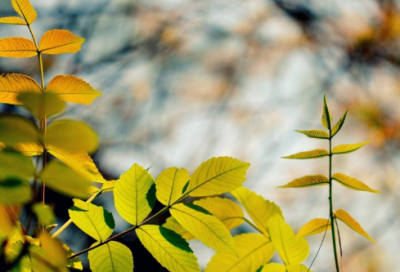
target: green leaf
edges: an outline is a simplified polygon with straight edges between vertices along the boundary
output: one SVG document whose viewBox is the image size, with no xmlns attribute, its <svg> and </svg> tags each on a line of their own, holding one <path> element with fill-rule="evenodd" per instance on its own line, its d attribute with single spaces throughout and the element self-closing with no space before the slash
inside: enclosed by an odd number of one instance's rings
<svg viewBox="0 0 400 272">
<path fill-rule="evenodd" d="M 231 192 L 231 193 L 244 207 L 247 212 L 252 219 L 260 230 L 265 234 L 263 235 L 269 236 L 267 230 L 268 225 L 271 218 L 278 214 L 283 217 L 281 209 L 276 204 L 265 199 L 261 196 L 255 193 L 244 187 L 241 187 Z"/>
<path fill-rule="evenodd" d="M 185 204 L 181 203 L 173 205 L 170 211 L 172 216 L 186 229 L 206 245 L 214 249 L 218 252 L 237 255 L 236 246 L 231 235 L 230 234 L 228 229 L 214 216 L 207 211 L 200 207 L 192 204 Z"/>
<path fill-rule="evenodd" d="M 234 238 L 238 251 L 239 258 L 229 254 L 221 253 L 216 253 L 206 267 L 205 272 L 232 272 L 255 271 L 262 265 L 268 262 L 272 257 L 275 251 L 269 239 L 262 234 L 246 233 L 247 234 L 236 235 Z"/>
<path fill-rule="evenodd" d="M 102 207 L 76 199 L 74 199 L 74 206 L 68 210 L 70 218 L 75 225 L 87 234 L 96 240 L 101 242 L 107 239 L 112 233 L 115 227 L 114 219 L 111 213 L 107 211 Z"/>
<path fill-rule="evenodd" d="M 39 141 L 39 134 L 38 130 L 33 123 L 24 117 L 11 115 L 9 116 L 3 114 L 0 118 L 0 142 L 1 142 L 7 145 L 11 145 L 21 143 L 29 143 L 33 142 L 35 143 Z"/>
<path fill-rule="evenodd" d="M 133 271 L 134 266 L 132 253 L 129 248 L 122 244 L 114 241 L 109 242 L 88 252 L 88 257 L 90 265 L 90 269 L 94 272 L 124 272 Z M 92 247 L 98 244 L 98 241 L 92 245 Z"/>
<path fill-rule="evenodd" d="M 287 272 L 314 272 L 310 270 L 309 271 L 308 267 L 307 267 L 302 264 L 294 264 L 296 265 L 291 265 L 287 266 Z"/>
<path fill-rule="evenodd" d="M 17 100 L 29 111 L 39 119 L 43 119 L 46 117 L 58 114 L 64 110 L 67 104 L 63 101 L 56 95 L 49 93 L 43 93 L 23 92 L 17 96 Z"/>
<path fill-rule="evenodd" d="M 361 235 L 365 237 L 375 243 L 374 239 L 368 235 L 368 233 L 362 228 L 360 224 L 356 221 L 345 211 L 341 209 L 340 209 L 334 212 L 335 218 L 336 218 L 340 220 L 350 227 L 352 229 Z"/>
<path fill-rule="evenodd" d="M 331 220 L 327 219 L 315 218 L 317 219 L 313 219 L 306 224 L 298 231 L 297 236 L 301 237 L 314 235 L 329 230 L 331 227 L 330 221 Z"/>
<path fill-rule="evenodd" d="M 145 219 L 151 211 L 155 203 L 155 188 L 152 176 L 143 168 L 136 164 L 134 164 L 128 171 L 121 175 L 120 179 L 116 183 L 114 189 L 114 199 L 116 208 L 121 217 L 129 223 L 133 225 L 137 225 Z"/>
<path fill-rule="evenodd" d="M 176 233 L 171 230 L 155 225 L 144 225 L 137 229 L 136 228 L 136 233 L 139 239 L 144 246 L 162 266 L 166 268 L 170 271 L 177 272 L 201 271 L 196 257 L 193 253 L 186 240 Z"/>
<path fill-rule="evenodd" d="M 308 175 L 310 176 L 305 176 L 294 180 L 287 184 L 282 186 L 277 187 L 279 188 L 298 188 L 316 186 L 329 184 L 329 179 L 326 177 L 322 175 Z"/>
<path fill-rule="evenodd" d="M 35 203 L 32 207 L 32 209 L 38 219 L 39 223 L 43 226 L 47 226 L 53 224 L 55 221 L 55 216 L 52 210 L 47 206 L 43 206 L 43 204 L 41 203 Z"/>
<path fill-rule="evenodd" d="M 322 124 L 325 128 L 330 129 L 331 129 L 332 118 L 330 113 L 326 99 L 326 95 L 324 95 L 323 107 Z"/>
<path fill-rule="evenodd" d="M 310 138 L 327 139 L 329 139 L 329 135 L 326 131 L 320 130 L 296 130 L 296 132 L 302 133 Z"/>
<path fill-rule="evenodd" d="M 335 173 L 331 178 L 337 181 L 341 184 L 351 189 L 363 191 L 366 191 L 374 193 L 379 193 L 381 192 L 373 189 L 372 189 L 362 182 L 354 178 L 353 178 L 341 173 Z"/>
<path fill-rule="evenodd" d="M 339 132 L 343 125 L 345 121 L 348 111 L 347 109 L 345 113 L 332 129 L 331 133 L 333 138 L 338 132 Z"/>
<path fill-rule="evenodd" d="M 212 158 L 201 164 L 193 174 L 189 184 L 188 191 L 190 196 L 210 196 L 225 193 L 240 187 L 246 178 L 246 170 L 249 168 L 250 164 L 230 157 L 218 157 L 216 158 Z"/>
<path fill-rule="evenodd" d="M 303 152 L 300 152 L 289 156 L 283 157 L 281 158 L 290 159 L 310 159 L 319 158 L 327 156 L 329 156 L 329 152 L 327 150 L 323 149 L 315 149 L 315 150 Z"/>
<path fill-rule="evenodd" d="M 174 217 L 171 216 L 167 218 L 165 223 L 161 226 L 163 227 L 171 230 L 178 234 L 187 241 L 192 240 L 197 238 L 194 236 L 179 224 Z"/>
<path fill-rule="evenodd" d="M 281 264 L 275 263 L 270 263 L 266 265 L 258 272 L 287 272 L 286 267 L 286 266 Z"/>
<path fill-rule="evenodd" d="M 333 148 L 332 153 L 333 154 L 344 154 L 353 152 L 357 150 L 368 143 L 370 142 L 368 141 L 366 141 L 366 142 L 354 144 L 345 144 L 339 145 Z"/>
<path fill-rule="evenodd" d="M 309 246 L 305 238 L 295 236 L 293 231 L 291 227 L 283 220 L 281 216 L 276 216 L 270 219 L 270 223 L 268 227 L 268 231 L 273 245 L 276 250 L 286 265 L 295 264 L 299 264 L 306 259 L 309 254 Z"/>
<path fill-rule="evenodd" d="M 31 188 L 28 182 L 15 178 L 8 178 L 0 182 L 0 204 L 6 204 L 10 205 L 17 204 L 23 204 L 29 202 L 31 199 Z"/>
<path fill-rule="evenodd" d="M 36 170 L 33 163 L 32 159 L 21 154 L 16 152 L 8 152 L 0 152 L 0 179 L 4 179 L 8 177 L 16 177 L 24 179 L 28 179 L 34 176 Z"/>
<path fill-rule="evenodd" d="M 175 167 L 164 169 L 161 173 L 155 180 L 156 186 L 156 194 L 157 198 L 160 202 L 166 206 L 170 206 L 170 205 L 178 200 L 183 194 L 183 189 L 186 184 L 190 179 L 190 176 L 187 170 L 183 168 L 179 169 Z"/>
</svg>

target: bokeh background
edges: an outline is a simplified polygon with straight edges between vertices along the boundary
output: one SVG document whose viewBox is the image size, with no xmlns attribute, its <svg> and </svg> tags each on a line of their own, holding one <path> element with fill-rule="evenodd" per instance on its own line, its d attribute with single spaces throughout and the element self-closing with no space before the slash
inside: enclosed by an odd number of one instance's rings
<svg viewBox="0 0 400 272">
<path fill-rule="evenodd" d="M 375 245 L 339 222 L 346 271 L 358 272 L 399 271 L 400 241 L 399 155 L 400 97 L 400 1 L 383 0 L 302 0 L 201 0 L 85 0 L 30 0 L 40 16 L 33 26 L 38 38 L 49 29 L 67 29 L 87 39 L 81 51 L 75 55 L 44 56 L 46 83 L 57 74 L 74 74 L 84 79 L 104 94 L 90 106 L 72 105 L 58 118 L 77 118 L 85 120 L 98 132 L 102 144 L 93 157 L 103 175 L 109 180 L 117 178 L 134 163 L 149 167 L 154 178 L 164 169 L 171 166 L 185 167 L 192 173 L 200 163 L 214 156 L 231 156 L 251 163 L 245 186 L 281 206 L 287 221 L 296 231 L 313 217 L 328 217 L 328 187 L 297 189 L 276 189 L 297 177 L 312 174 L 328 174 L 328 159 L 298 161 L 280 159 L 285 155 L 317 148 L 327 148 L 327 141 L 310 139 L 297 133 L 295 129 L 321 129 L 322 94 L 326 94 L 335 122 L 339 119 L 346 109 L 350 108 L 346 123 L 334 140 L 334 144 L 372 141 L 354 154 L 334 157 L 334 170 L 357 178 L 383 193 L 373 194 L 349 190 L 335 183 L 334 190 L 335 209 L 345 208 L 376 241 Z M 164 271 L 131 234 L 120 239 L 133 249 L 135 271 Z M 8 59 L 0 58 L 0 73 L 14 72 L 28 74 L 39 80 L 37 59 Z M 334 270 L 329 232 L 312 269 L 317 272 L 328 272 Z M 72 225 L 60 236 L 77 252 L 94 242 Z M 46 201 L 55 208 L 60 225 L 68 219 L 67 209 L 72 205 L 72 200 L 48 191 Z M 118 217 L 110 194 L 105 194 L 95 201 L 111 211 L 116 218 L 116 232 L 129 227 Z M 194 240 L 191 245 L 204 269 L 214 251 Z M 28 29 L 20 26 L 0 25 L 0 37 L 19 36 L 29 37 Z M 310 264 L 316 253 L 322 238 L 322 234 L 308 238 L 311 249 L 306 265 Z M 9 0 L 0 0 L 0 17 L 15 15 Z M 21 109 L 8 105 L 0 105 L 0 111 L 24 113 Z M 235 233 L 253 231 L 244 224 Z M 84 255 L 83 260 L 88 272 L 87 259 Z"/>
</svg>

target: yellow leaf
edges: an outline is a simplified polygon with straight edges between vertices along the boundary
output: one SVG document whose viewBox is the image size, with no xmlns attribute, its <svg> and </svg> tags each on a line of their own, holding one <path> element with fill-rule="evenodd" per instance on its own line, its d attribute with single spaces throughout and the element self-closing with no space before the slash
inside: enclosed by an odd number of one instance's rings
<svg viewBox="0 0 400 272">
<path fill-rule="evenodd" d="M 7 24 L 22 25 L 26 25 L 26 23 L 22 18 L 16 17 L 2 17 L 4 18 L 0 18 L 0 23 Z"/>
<path fill-rule="evenodd" d="M 363 191 L 366 191 L 374 193 L 379 193 L 381 192 L 373 189 L 372 189 L 362 182 L 354 178 L 353 178 L 341 173 L 335 173 L 331 178 L 337 181 L 341 184 L 351 189 Z"/>
<path fill-rule="evenodd" d="M 331 129 L 332 118 L 328 107 L 326 99 L 326 95 L 324 95 L 323 107 L 322 124 L 325 128 L 330 129 Z"/>
<path fill-rule="evenodd" d="M 216 253 L 206 267 L 205 272 L 232 272 L 255 271 L 261 266 L 269 261 L 272 257 L 275 251 L 269 239 L 263 235 L 250 233 L 234 236 L 234 241 L 237 247 L 239 258 L 229 254 L 221 253 Z"/>
<path fill-rule="evenodd" d="M 236 255 L 237 256 L 236 246 L 228 229 L 214 216 L 207 211 L 200 207 L 192 204 L 187 204 L 182 203 L 173 205 L 170 211 L 172 216 L 186 229 L 206 245 L 214 249 L 218 252 Z"/>
<path fill-rule="evenodd" d="M 92 88 L 88 83 L 81 79 L 75 76 L 71 75 L 58 75 L 51 80 L 46 88 L 46 92 L 53 93 L 59 95 L 61 99 L 67 102 L 79 103 L 84 104 L 91 104 L 96 97 L 101 96 L 101 93 Z"/>
<path fill-rule="evenodd" d="M 60 120 L 53 122 L 49 125 L 46 137 L 46 143 L 61 149 L 67 150 L 70 152 L 80 152 L 82 151 L 90 153 L 94 153 L 97 149 L 99 144 L 99 140 L 97 135 L 93 129 L 87 124 L 81 121 L 67 120 Z"/>
<path fill-rule="evenodd" d="M 109 191 L 113 191 L 116 183 L 118 181 L 116 180 L 111 180 L 113 181 L 108 181 L 104 183 L 103 184 L 101 188 L 101 190 L 105 192 Z"/>
<path fill-rule="evenodd" d="M 31 24 L 35 21 L 37 17 L 37 13 L 36 12 L 29 1 L 27 0 L 11 0 L 12 5 L 16 12 L 25 20 L 27 24 Z"/>
<path fill-rule="evenodd" d="M 326 131 L 320 130 L 296 130 L 296 132 L 302 133 L 310 138 L 327 139 L 329 139 L 329 135 Z"/>
<path fill-rule="evenodd" d="M 155 180 L 156 186 L 156 194 L 157 198 L 160 202 L 166 206 L 170 205 L 177 201 L 183 194 L 183 189 L 186 184 L 190 179 L 190 176 L 187 170 L 183 168 L 179 169 L 175 167 L 164 169 L 161 173 Z"/>
<path fill-rule="evenodd" d="M 70 31 L 66 30 L 50 30 L 45 33 L 42 38 L 40 42 L 39 49 L 43 54 L 56 54 L 71 53 L 75 53 L 81 49 L 81 46 L 85 39 L 74 35 Z"/>
<path fill-rule="evenodd" d="M 42 154 L 43 152 L 43 147 L 41 144 L 35 143 L 18 143 L 20 144 L 13 145 L 14 150 L 21 153 L 25 156 L 37 156 Z"/>
<path fill-rule="evenodd" d="M 283 217 L 281 209 L 276 204 L 265 199 L 261 196 L 255 193 L 244 187 L 241 187 L 231 192 L 231 193 L 244 207 L 249 215 L 256 224 L 260 230 L 264 233 L 264 235 L 268 236 L 267 228 L 271 218 L 278 214 Z"/>
<path fill-rule="evenodd" d="M 37 82 L 32 78 L 28 76 L 20 74 L 0 74 L 0 102 L 10 104 L 22 104 L 18 99 L 17 101 L 17 96 L 22 93 L 27 92 L 41 94 L 41 88 Z"/>
<path fill-rule="evenodd" d="M 315 218 L 317 219 L 313 219 L 306 224 L 298 231 L 297 236 L 301 237 L 314 235 L 328 230 L 331 228 L 330 221 L 331 220 L 327 219 Z"/>
<path fill-rule="evenodd" d="M 0 224 L 0 233 L 4 234 L 5 236 L 9 236 L 11 235 L 15 225 L 15 223 L 10 213 L 10 209 L 6 206 L 4 205 L 0 205 L 0 219 L 1 217 Z"/>
<path fill-rule="evenodd" d="M 333 148 L 332 153 L 333 154 L 344 154 L 353 152 L 357 150 L 368 143 L 370 142 L 368 141 L 366 141 L 366 142 L 354 144 L 345 144 L 339 145 Z"/>
<path fill-rule="evenodd" d="M 35 143 L 39 141 L 39 134 L 38 130 L 34 124 L 29 120 L 24 117 L 16 115 L 12 115 L 8 116 L 3 114 L 0 118 L 0 142 L 1 142 L 7 145 L 11 145 L 21 143 Z"/>
<path fill-rule="evenodd" d="M 165 223 L 162 226 L 171 230 L 178 234 L 183 238 L 186 240 L 192 240 L 197 238 L 194 236 L 179 224 L 174 217 L 171 216 L 167 218 Z"/>
<path fill-rule="evenodd" d="M 314 272 L 310 270 L 309 271 L 308 267 L 307 267 L 302 264 L 294 264 L 296 265 L 291 265 L 287 266 L 287 272 Z"/>
<path fill-rule="evenodd" d="M 282 186 L 279 186 L 279 188 L 298 188 L 316 186 L 321 185 L 325 185 L 329 184 L 329 179 L 326 177 L 322 175 L 308 175 L 310 176 L 305 176 L 294 180 L 287 184 Z"/>
<path fill-rule="evenodd" d="M 1 38 L 0 41 L 0 57 L 22 58 L 26 58 L 36 56 L 37 54 L 37 50 L 35 44 L 30 40 L 25 38 L 19 37 L 11 37 L 9 38 Z"/>
<path fill-rule="evenodd" d="M 310 159 L 319 158 L 327 156 L 329 156 L 329 152 L 327 150 L 321 149 L 315 149 L 315 150 L 303 152 L 300 152 L 289 156 L 283 157 L 281 158 L 290 159 Z"/>
<path fill-rule="evenodd" d="M 26 93 L 26 92 L 18 95 L 16 100 L 20 101 L 23 106 L 34 115 L 39 119 L 43 119 L 46 117 L 54 115 L 59 113 L 64 110 L 66 105 L 64 101 L 63 101 L 56 95 L 48 93 Z"/>
<path fill-rule="evenodd" d="M 246 170 L 249 168 L 250 164 L 230 157 L 220 157 L 216 158 L 212 158 L 201 164 L 195 171 L 192 176 L 187 192 L 190 192 L 189 196 L 210 196 L 225 193 L 240 187 L 246 178 Z"/>
<path fill-rule="evenodd" d="M 36 173 L 36 169 L 34 166 L 32 159 L 21 154 L 16 152 L 2 151 L 4 152 L 0 152 L 0 180 L 9 177 L 16 177 L 24 179 L 28 179 L 33 177 Z"/>
<path fill-rule="evenodd" d="M 348 112 L 348 111 L 347 109 L 345 113 L 341 118 L 336 124 L 333 128 L 331 133 L 332 135 L 332 137 L 336 135 L 340 130 L 344 123 Z"/>
<path fill-rule="evenodd" d="M 39 239 L 41 246 L 46 253 L 48 257 L 46 260 L 53 265 L 57 267 L 61 267 L 66 265 L 67 257 L 67 253 L 62 244 L 59 240 L 51 238 L 50 234 L 46 232 L 41 232 L 39 236 Z"/>
<path fill-rule="evenodd" d="M 134 270 L 133 258 L 131 250 L 126 246 L 121 243 L 113 241 L 110 242 L 92 250 L 88 254 L 89 264 L 90 262 L 90 268 L 92 272 L 130 272 Z M 97 242 L 92 245 L 92 247 L 98 244 Z"/>
<path fill-rule="evenodd" d="M 240 206 L 231 200 L 227 198 L 215 197 L 204 198 L 193 202 L 192 203 L 205 209 L 216 217 L 225 225 L 227 229 L 231 230 L 243 224 L 244 222 L 244 214 Z"/>
<path fill-rule="evenodd" d="M 258 272 L 287 272 L 286 266 L 281 264 L 275 263 L 270 263 L 266 265 Z"/>
<path fill-rule="evenodd" d="M 268 231 L 273 245 L 276 250 L 286 265 L 295 264 L 299 264 L 306 259 L 309 254 L 309 246 L 305 238 L 295 236 L 293 231 L 291 227 L 283 220 L 281 216 L 278 215 L 271 218 L 270 223 L 268 226 Z"/>
<path fill-rule="evenodd" d="M 360 224 L 356 221 L 345 211 L 341 209 L 339 209 L 334 213 L 335 217 L 343 222 L 347 225 L 352 229 L 363 236 L 375 243 L 374 239 L 368 235 L 368 233 L 362 228 Z"/>
</svg>

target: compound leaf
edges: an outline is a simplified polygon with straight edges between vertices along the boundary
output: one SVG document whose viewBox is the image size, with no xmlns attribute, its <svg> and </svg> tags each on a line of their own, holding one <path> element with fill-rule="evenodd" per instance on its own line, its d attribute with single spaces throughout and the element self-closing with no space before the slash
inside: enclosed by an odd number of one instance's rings
<svg viewBox="0 0 400 272">
<path fill-rule="evenodd" d="M 330 129 L 331 129 L 332 122 L 332 118 L 330 113 L 326 99 L 326 95 L 324 95 L 323 107 L 322 124 L 325 128 Z"/>
<path fill-rule="evenodd" d="M 333 128 L 331 132 L 332 136 L 332 137 L 336 135 L 339 132 L 343 125 L 345 121 L 348 111 L 347 109 L 345 113 L 343 116 L 342 116 Z"/>
<path fill-rule="evenodd" d="M 22 25 L 26 25 L 26 23 L 22 18 L 18 17 L 3 17 L 1 18 L 0 19 L 0 24 L 5 24 Z"/>
<path fill-rule="evenodd" d="M 160 202 L 166 206 L 168 206 L 177 201 L 183 195 L 182 191 L 187 182 L 190 180 L 190 176 L 187 170 L 183 168 L 179 169 L 175 167 L 164 169 L 161 173 L 155 180 L 156 186 L 157 198 Z"/>
<path fill-rule="evenodd" d="M 290 159 L 310 159 L 319 158 L 327 156 L 329 156 L 329 152 L 327 150 L 323 149 L 315 149 L 315 150 L 303 152 L 300 152 L 289 156 L 283 157 L 281 158 Z"/>
<path fill-rule="evenodd" d="M 365 237 L 375 243 L 374 239 L 368 235 L 368 233 L 362 228 L 360 224 L 356 221 L 345 211 L 341 209 L 339 209 L 334 213 L 336 218 L 340 220 L 350 227 L 352 229 L 361 235 Z"/>
<path fill-rule="evenodd" d="M 10 205 L 17 204 L 23 204 L 29 202 L 31 199 L 31 189 L 29 184 L 27 181 L 14 178 L 8 178 L 0 182 L 0 205 L 6 204 Z"/>
<path fill-rule="evenodd" d="M 8 116 L 4 115 L 0 117 L 0 142 L 1 142 L 7 145 L 11 145 L 21 143 L 34 143 L 38 142 L 39 138 L 39 134 L 38 130 L 34 124 L 29 120 L 24 117 L 15 115 Z"/>
<path fill-rule="evenodd" d="M 67 30 L 60 30 L 54 29 L 56 30 L 52 30 L 45 32 L 40 42 L 39 49 L 42 53 L 47 54 L 56 54 L 71 53 L 75 53 L 81 49 L 81 46 L 85 39 L 74 35 L 74 34 Z"/>
<path fill-rule="evenodd" d="M 21 58 L 25 58 L 32 57 L 37 55 L 37 50 L 35 45 L 31 40 L 21 37 L 10 37 L 6 38 L 1 38 L 0 41 L 0 57 Z"/>
<path fill-rule="evenodd" d="M 17 98 L 18 95 L 22 93 L 27 92 L 41 94 L 41 88 L 39 84 L 32 78 L 28 76 L 20 74 L 10 73 L 12 74 L 0 74 L 0 102 L 10 104 L 22 104 Z"/>
<path fill-rule="evenodd" d="M 11 0 L 12 5 L 15 10 L 26 22 L 23 23 L 26 24 L 31 24 L 36 20 L 37 16 L 37 14 L 30 2 L 27 0 Z"/>
<path fill-rule="evenodd" d="M 357 150 L 368 143 L 370 142 L 368 141 L 366 141 L 366 142 L 354 144 L 345 144 L 339 145 L 333 148 L 332 153 L 333 154 L 344 154 L 353 152 Z"/>
<path fill-rule="evenodd" d="M 134 266 L 132 253 L 129 248 L 122 244 L 114 241 L 111 241 L 103 245 L 88 252 L 88 257 L 90 265 L 90 269 L 94 272 L 122 272 L 133 271 Z M 98 241 L 92 245 L 92 247 L 98 244 Z"/>
<path fill-rule="evenodd" d="M 307 223 L 298 231 L 297 236 L 301 237 L 314 235 L 328 230 L 331 228 L 330 221 L 331 220 L 327 219 L 315 218 L 317 219 L 313 219 Z"/>
<path fill-rule="evenodd" d="M 178 234 L 183 238 L 186 240 L 192 240 L 197 238 L 194 236 L 179 224 L 174 217 L 171 216 L 167 218 L 165 223 L 162 226 L 171 230 Z"/>
<path fill-rule="evenodd" d="M 305 176 L 294 180 L 287 184 L 282 186 L 279 186 L 279 188 L 298 188 L 316 186 L 329 184 L 329 179 L 326 177 L 322 175 L 308 175 L 310 176 Z"/>
<path fill-rule="evenodd" d="M 329 139 L 329 135 L 326 131 L 320 130 L 297 130 L 295 131 L 303 134 L 310 138 L 327 139 Z"/>
<path fill-rule="evenodd" d="M 335 173 L 331 178 L 337 181 L 341 184 L 351 189 L 363 191 L 366 191 L 374 193 L 380 193 L 379 191 L 372 189 L 362 182 L 354 178 L 353 178 L 341 173 Z"/>
</svg>

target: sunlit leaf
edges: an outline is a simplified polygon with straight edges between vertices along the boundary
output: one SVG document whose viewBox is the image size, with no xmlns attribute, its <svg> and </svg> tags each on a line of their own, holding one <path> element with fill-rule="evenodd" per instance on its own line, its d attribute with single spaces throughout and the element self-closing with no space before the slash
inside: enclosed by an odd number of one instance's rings
<svg viewBox="0 0 400 272">
<path fill-rule="evenodd" d="M 310 270 L 305 265 L 301 264 L 293 264 L 295 265 L 291 265 L 287 266 L 287 272 L 314 272 Z"/>
<path fill-rule="evenodd" d="M 256 272 L 287 272 L 286 266 L 281 264 L 275 263 L 270 263 L 263 266 L 264 267 L 260 270 Z"/>
<path fill-rule="evenodd" d="M 186 240 L 176 233 L 168 229 L 154 225 L 144 225 L 137 229 L 136 228 L 136 233 L 139 239 L 144 246 L 161 265 L 171 271 L 178 272 L 201 271 L 196 257 L 193 253 Z"/>
<path fill-rule="evenodd" d="M 327 156 L 329 156 L 329 152 L 327 150 L 321 149 L 315 149 L 315 150 L 303 152 L 300 152 L 289 156 L 283 157 L 281 158 L 290 159 L 310 159 L 319 158 Z"/>
<path fill-rule="evenodd" d="M 114 196 L 115 206 L 118 212 L 124 220 L 133 225 L 136 225 L 142 222 L 148 215 L 151 211 L 155 203 L 155 188 L 153 178 L 145 169 L 135 163 L 129 170 L 124 173 L 116 183 L 114 189 Z"/>
<path fill-rule="evenodd" d="M 8 178 L 0 182 L 0 204 L 11 204 L 9 205 L 18 204 L 23 204 L 29 202 L 31 199 L 31 188 L 28 182 L 15 178 Z"/>
<path fill-rule="evenodd" d="M 352 229 L 363 236 L 375 243 L 374 239 L 368 235 L 368 233 L 362 228 L 360 224 L 356 221 L 345 211 L 341 209 L 340 209 L 334 212 L 335 217 L 343 222 L 347 225 Z"/>
<path fill-rule="evenodd" d="M 331 178 L 337 181 L 341 184 L 351 189 L 376 193 L 380 193 L 379 191 L 372 189 L 362 182 L 354 178 L 353 178 L 341 173 L 335 173 Z"/>
<path fill-rule="evenodd" d="M 296 179 L 285 185 L 281 186 L 278 187 L 281 188 L 298 188 L 315 186 L 324 185 L 328 185 L 330 180 L 326 177 L 322 175 L 309 175 L 311 176 L 306 176 Z"/>
<path fill-rule="evenodd" d="M 310 138 L 327 139 L 329 139 L 329 135 L 326 131 L 320 130 L 296 130 L 296 131 L 305 135 L 309 137 Z"/>
<path fill-rule="evenodd" d="M 229 254 L 221 253 L 216 253 L 206 267 L 205 272 L 232 272 L 255 271 L 262 265 L 268 262 L 272 257 L 275 251 L 269 239 L 263 235 L 250 233 L 234 236 L 234 241 L 236 244 L 239 258 Z"/>
<path fill-rule="evenodd" d="M 192 240 L 197 238 L 194 236 L 179 224 L 174 217 L 171 216 L 167 218 L 165 223 L 162 226 L 171 230 L 178 234 L 183 238 L 186 240 Z"/>
<path fill-rule="evenodd" d="M 109 191 L 113 191 L 116 183 L 118 181 L 116 180 L 111 180 L 113 181 L 108 181 L 103 184 L 101 188 L 101 190 L 105 192 Z"/>
<path fill-rule="evenodd" d="M 129 248 L 118 242 L 112 241 L 88 252 L 88 257 L 90 265 L 90 269 L 94 272 L 122 272 L 133 271 L 134 266 L 132 253 Z M 93 247 L 99 243 L 96 243 L 92 245 Z"/>
<path fill-rule="evenodd" d="M 46 232 L 41 232 L 39 236 L 40 244 L 44 251 L 45 251 L 48 258 L 46 258 L 47 261 L 56 267 L 60 267 L 64 268 L 66 264 L 67 258 L 67 253 L 62 244 L 59 240 L 50 237 L 52 236 Z"/>
<path fill-rule="evenodd" d="M 88 83 L 81 79 L 75 76 L 71 75 L 58 75 L 51 80 L 46 88 L 46 92 L 53 93 L 59 95 L 61 99 L 67 102 L 79 103 L 84 104 L 90 104 L 96 97 L 101 96 L 101 93 L 92 88 Z"/>
<path fill-rule="evenodd" d="M 22 104 L 17 98 L 18 95 L 25 92 L 34 93 L 40 94 L 42 92 L 39 84 L 32 78 L 28 76 L 20 74 L 16 74 L 10 73 L 12 74 L 0 74 L 0 102 L 10 104 Z"/>
<path fill-rule="evenodd" d="M 61 112 L 65 109 L 66 103 L 63 101 L 56 95 L 48 93 L 22 93 L 17 96 L 17 100 L 20 101 L 23 106 L 34 115 L 40 119 L 57 114 Z"/>
<path fill-rule="evenodd" d="M 332 118 L 328 107 L 326 99 L 326 95 L 324 95 L 323 107 L 322 124 L 325 128 L 330 129 L 331 129 Z"/>
<path fill-rule="evenodd" d="M 1 217 L 0 224 L 0 232 L 6 236 L 10 236 L 11 235 L 15 225 L 15 221 L 13 219 L 12 214 L 8 206 L 4 205 L 0 205 L 0 219 Z"/>
<path fill-rule="evenodd" d="M 41 144 L 35 143 L 21 143 L 13 145 L 13 149 L 18 152 L 22 153 L 25 156 L 37 156 L 42 154 L 43 152 L 43 147 Z"/>
<path fill-rule="evenodd" d="M 21 116 L 13 115 L 8 116 L 6 115 L 0 115 L 0 142 L 1 142 L 7 145 L 11 145 L 21 143 L 34 143 L 38 142 L 39 136 L 38 130 L 33 123 L 29 120 Z"/>
<path fill-rule="evenodd" d="M 36 171 L 32 159 L 21 154 L 16 152 L 8 152 L 4 151 L 0 153 L 0 179 L 4 179 L 8 177 L 16 177 L 24 179 L 28 179 L 34 176 Z"/>
<path fill-rule="evenodd" d="M 314 235 L 329 230 L 331 227 L 330 222 L 331 221 L 327 219 L 315 218 L 317 219 L 313 219 L 307 223 L 298 231 L 297 236 L 301 237 Z"/>
<path fill-rule="evenodd" d="M 331 131 L 332 137 L 336 135 L 339 132 L 343 125 L 345 121 L 348 111 L 347 109 L 345 113 L 332 129 L 332 133 Z"/>
<path fill-rule="evenodd" d="M 228 229 L 214 216 L 207 211 L 197 205 L 180 203 L 181 204 L 174 204 L 170 210 L 172 216 L 187 230 L 206 245 L 214 249 L 218 252 L 237 255 L 236 246 L 231 235 L 230 234 Z"/>
<path fill-rule="evenodd" d="M 30 40 L 25 38 L 19 37 L 10 37 L 8 38 L 1 38 L 0 41 L 0 57 L 21 58 L 25 58 L 32 57 L 37 55 L 37 50 L 35 44 Z"/>
<path fill-rule="evenodd" d="M 55 221 L 55 216 L 52 210 L 47 206 L 45 206 L 41 203 L 36 203 L 32 206 L 32 210 L 35 214 L 38 219 L 39 223 L 43 226 L 47 226 L 53 224 Z"/>
<path fill-rule="evenodd" d="M 78 256 L 67 260 L 67 267 L 72 268 L 79 270 L 83 270 L 83 266 L 81 261 L 80 260 Z M 74 255 L 74 251 L 66 245 L 64 243 L 63 245 L 67 252 L 67 256 L 69 257 L 73 255 Z"/>
<path fill-rule="evenodd" d="M 249 168 L 250 164 L 230 157 L 218 157 L 216 158 L 212 158 L 201 164 L 192 175 L 189 185 L 188 190 L 190 196 L 210 196 L 225 193 L 240 187 L 246 178 L 246 170 Z"/>
<path fill-rule="evenodd" d="M 40 42 L 39 49 L 42 53 L 47 54 L 56 54 L 71 53 L 75 53 L 81 49 L 81 46 L 85 39 L 74 35 L 74 34 L 67 30 L 60 30 L 54 29 L 56 30 L 51 30 L 46 32 L 43 36 Z"/>
<path fill-rule="evenodd" d="M 183 168 L 179 169 L 175 167 L 171 167 L 166 169 L 162 171 L 155 181 L 156 185 L 156 194 L 157 198 L 160 202 L 166 206 L 170 205 L 177 201 L 183 194 L 182 189 L 190 179 L 190 176 L 187 170 Z"/>
<path fill-rule="evenodd" d="M 36 12 L 29 1 L 30 0 L 11 0 L 12 5 L 15 10 L 26 22 L 26 23 L 31 24 L 35 21 L 37 17 L 37 13 Z"/>
<path fill-rule="evenodd" d="M 26 25 L 26 23 L 22 18 L 16 17 L 3 17 L 1 18 L 0 19 L 0 24 L 5 24 L 22 25 Z"/>
<path fill-rule="evenodd" d="M 366 141 L 366 142 L 354 144 L 345 144 L 339 145 L 333 148 L 332 153 L 333 154 L 344 154 L 353 152 L 357 150 L 368 143 L 370 142 L 368 141 Z"/>
</svg>

